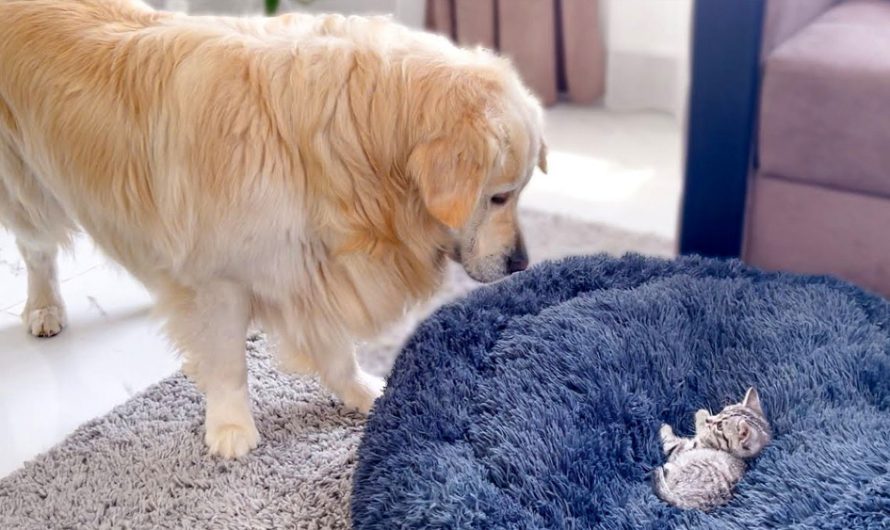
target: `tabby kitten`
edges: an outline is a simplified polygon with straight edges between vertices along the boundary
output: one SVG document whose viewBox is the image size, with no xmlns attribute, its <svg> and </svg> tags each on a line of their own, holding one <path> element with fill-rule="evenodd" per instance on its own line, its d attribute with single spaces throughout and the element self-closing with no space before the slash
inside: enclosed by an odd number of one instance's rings
<svg viewBox="0 0 890 530">
<path fill-rule="evenodd" d="M 757 390 L 752 387 L 747 392 L 741 403 L 730 405 L 712 417 L 707 410 L 699 410 L 695 415 L 695 438 L 679 438 L 668 424 L 663 424 L 659 432 L 664 452 L 669 459 L 665 466 L 655 469 L 654 480 L 654 489 L 659 498 L 679 508 L 709 511 L 726 503 L 731 499 L 732 491 L 741 478 L 746 468 L 745 461 L 755 458 L 771 440 L 771 430 L 763 411 Z"/>
</svg>

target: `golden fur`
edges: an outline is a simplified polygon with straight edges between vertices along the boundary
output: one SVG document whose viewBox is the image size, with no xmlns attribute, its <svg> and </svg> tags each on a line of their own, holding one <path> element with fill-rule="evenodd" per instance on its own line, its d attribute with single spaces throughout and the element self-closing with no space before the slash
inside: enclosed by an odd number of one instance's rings
<svg viewBox="0 0 890 530">
<path fill-rule="evenodd" d="M 232 457 L 244 454 L 259 441 L 248 406 L 243 337 L 251 319 L 280 336 L 283 367 L 316 373 L 349 404 L 367 411 L 382 389 L 382 381 L 362 372 L 354 362 L 353 341 L 371 335 L 438 287 L 447 255 L 459 259 L 470 275 L 489 282 L 525 266 L 515 204 L 535 165 L 544 166 L 540 108 L 507 63 L 482 50 L 461 50 L 439 37 L 411 31 L 383 18 L 290 15 L 274 18 L 191 17 L 153 11 L 135 0 L 0 0 L 0 221 L 15 233 L 29 270 L 29 300 L 23 316 L 32 334 L 51 336 L 66 324 L 55 271 L 56 248 L 69 245 L 71 234 L 81 226 L 103 250 L 153 291 L 174 343 L 185 353 L 187 370 L 207 394 L 207 442 L 212 452 Z"/>
</svg>

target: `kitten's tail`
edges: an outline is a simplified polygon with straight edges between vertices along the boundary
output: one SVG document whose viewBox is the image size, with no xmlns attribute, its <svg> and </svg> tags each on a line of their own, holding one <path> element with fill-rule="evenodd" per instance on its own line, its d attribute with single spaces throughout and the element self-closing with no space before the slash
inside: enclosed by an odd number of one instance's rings
<svg viewBox="0 0 890 530">
<path fill-rule="evenodd" d="M 667 483 L 667 478 L 663 466 L 655 469 L 653 476 L 653 490 L 660 499 L 672 505 L 676 506 L 680 504 L 678 499 L 670 489 Z"/>
</svg>

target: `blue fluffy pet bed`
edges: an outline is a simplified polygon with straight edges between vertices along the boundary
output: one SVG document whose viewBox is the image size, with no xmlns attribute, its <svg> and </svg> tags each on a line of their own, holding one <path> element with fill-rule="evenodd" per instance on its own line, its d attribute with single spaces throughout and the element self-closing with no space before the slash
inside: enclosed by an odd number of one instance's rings
<svg viewBox="0 0 890 530">
<path fill-rule="evenodd" d="M 353 522 L 358 529 L 429 528 L 523 529 L 528 528 L 695 528 L 708 529 L 791 528 L 846 529 L 890 528 L 890 303 L 832 279 L 763 273 L 736 263 L 687 258 L 672 262 L 631 256 L 621 259 L 577 258 L 541 266 L 444 308 L 422 325 L 397 361 L 385 396 L 377 403 L 360 448 L 352 504 Z M 678 427 L 681 435 L 689 434 L 697 408 L 716 410 L 740 399 L 748 385 L 757 385 L 775 434 L 774 441 L 750 467 L 730 504 L 709 514 L 682 511 L 663 504 L 650 488 L 651 470 L 663 463 L 657 431 L 663 421 Z"/>
</svg>

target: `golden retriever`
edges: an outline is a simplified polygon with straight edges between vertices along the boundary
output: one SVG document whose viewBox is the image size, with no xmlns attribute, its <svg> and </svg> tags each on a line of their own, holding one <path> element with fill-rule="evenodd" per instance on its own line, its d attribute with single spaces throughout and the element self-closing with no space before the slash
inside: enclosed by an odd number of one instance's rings
<svg viewBox="0 0 890 530">
<path fill-rule="evenodd" d="M 29 295 L 22 319 L 35 336 L 55 336 L 67 323 L 54 260 L 78 228 L 152 291 L 172 341 L 184 355 L 184 368 L 206 395 L 205 440 L 211 453 L 231 458 L 247 454 L 260 440 L 249 405 L 244 338 L 252 320 L 279 336 L 282 367 L 316 375 L 348 405 L 367 412 L 384 388 L 384 381 L 361 370 L 354 356 L 354 341 L 370 336 L 438 288 L 448 256 L 460 262 L 471 277 L 487 283 L 524 269 L 528 262 L 517 220 L 517 198 L 537 166 L 545 166 L 541 108 L 506 61 L 486 51 L 458 49 L 444 38 L 406 29 L 385 18 L 291 15 L 274 18 L 195 17 L 154 11 L 137 0 L 0 0 L 0 221 L 14 232 L 28 269 Z"/>
</svg>

